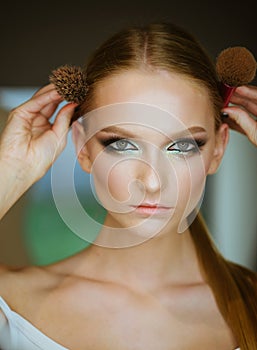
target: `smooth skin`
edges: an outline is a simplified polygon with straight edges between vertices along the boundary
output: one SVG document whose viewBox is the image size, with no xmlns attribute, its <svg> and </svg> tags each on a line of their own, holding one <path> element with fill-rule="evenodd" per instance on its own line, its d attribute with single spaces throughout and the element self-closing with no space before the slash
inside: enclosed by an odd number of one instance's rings
<svg viewBox="0 0 257 350">
<path fill-rule="evenodd" d="M 237 345 L 229 329 L 222 318 L 216 305 L 211 290 L 206 284 L 201 274 L 188 230 L 178 237 L 174 235 L 165 235 L 129 249 L 108 249 L 94 246 L 60 262 L 44 267 L 30 267 L 15 269 L 2 266 L 0 276 L 0 294 L 8 303 L 12 309 L 21 315 L 55 341 L 70 349 L 113 349 L 147 349 L 152 350 L 193 349 L 234 349 Z M 26 190 L 46 172 L 65 146 L 69 123 L 76 105 L 68 104 L 60 111 L 52 126 L 48 121 L 61 100 L 51 84 L 42 89 L 28 101 L 11 112 L 7 125 L 0 139 L 1 193 L 1 217 Z M 253 87 L 237 88 L 233 98 L 234 103 L 239 103 L 238 107 L 229 107 L 223 110 L 229 113 L 230 120 L 236 122 L 252 142 L 257 145 L 256 123 L 248 113 L 257 114 L 257 89 Z M 184 84 L 183 80 L 176 78 L 176 91 L 169 76 L 140 76 L 137 81 L 137 97 L 141 96 L 144 103 L 150 96 L 153 103 L 149 81 L 154 82 L 159 91 L 163 91 L 162 96 L 175 95 L 178 87 Z M 218 167 L 225 149 L 228 138 L 228 127 L 224 123 L 209 146 L 206 163 L 206 173 L 214 173 Z M 98 92 L 98 106 L 115 102 L 119 92 L 124 91 L 119 101 L 134 100 L 133 87 L 121 79 L 116 90 L 112 80 L 106 81 L 104 90 Z M 185 95 L 177 99 L 177 112 L 185 107 L 185 98 L 206 101 L 206 96 L 193 86 L 189 86 Z M 90 172 L 92 168 L 93 150 L 88 147 L 78 152 L 78 158 L 84 170 Z M 79 144 L 79 127 L 74 125 L 74 133 Z M 154 101 L 160 108 L 166 100 L 159 99 Z M 105 89 L 110 92 L 108 96 L 104 94 Z"/>
</svg>

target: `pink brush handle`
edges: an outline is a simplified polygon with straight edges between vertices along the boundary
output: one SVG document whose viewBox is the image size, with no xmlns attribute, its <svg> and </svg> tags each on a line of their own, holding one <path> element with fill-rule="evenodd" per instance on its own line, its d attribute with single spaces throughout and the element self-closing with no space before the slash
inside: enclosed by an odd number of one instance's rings
<svg viewBox="0 0 257 350">
<path fill-rule="evenodd" d="M 223 107 L 227 107 L 229 103 L 231 97 L 236 88 L 235 86 L 230 86 L 222 82 L 221 81 L 221 85 L 220 89 L 223 99 L 224 103 Z"/>
</svg>

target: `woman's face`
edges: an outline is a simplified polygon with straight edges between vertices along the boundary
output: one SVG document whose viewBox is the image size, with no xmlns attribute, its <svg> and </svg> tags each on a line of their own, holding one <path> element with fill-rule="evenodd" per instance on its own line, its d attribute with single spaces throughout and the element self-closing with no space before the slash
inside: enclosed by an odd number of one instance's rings
<svg viewBox="0 0 257 350">
<path fill-rule="evenodd" d="M 100 201 L 108 212 L 106 224 L 112 227 L 137 228 L 143 223 L 142 235 L 151 227 L 151 232 L 159 232 L 166 227 L 182 231 L 186 228 L 178 227 L 198 204 L 202 197 L 206 176 L 216 171 L 222 157 L 228 137 L 228 127 L 224 124 L 215 132 L 213 107 L 205 89 L 181 76 L 163 71 L 153 73 L 131 70 L 106 79 L 98 86 L 95 96 L 95 110 L 86 116 L 86 144 L 81 149 L 81 142 L 77 141 L 78 157 L 82 168 L 93 175 L 95 190 Z"/>
</svg>

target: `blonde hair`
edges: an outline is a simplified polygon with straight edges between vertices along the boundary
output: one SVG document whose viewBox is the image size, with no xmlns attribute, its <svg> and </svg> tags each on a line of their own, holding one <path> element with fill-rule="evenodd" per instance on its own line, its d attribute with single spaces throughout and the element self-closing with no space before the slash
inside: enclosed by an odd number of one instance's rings
<svg viewBox="0 0 257 350">
<path fill-rule="evenodd" d="M 213 106 L 216 130 L 221 124 L 220 112 L 222 107 L 222 100 L 219 90 L 219 84 L 214 64 L 205 51 L 192 35 L 175 25 L 168 23 L 156 23 L 141 27 L 137 26 L 123 30 L 116 34 L 99 47 L 89 61 L 85 69 L 88 87 L 87 97 L 81 108 L 84 114 L 94 108 L 94 97 L 98 86 L 105 78 L 133 68 L 153 71 L 161 69 L 171 72 L 180 74 L 194 81 L 204 87 L 208 93 Z M 242 350 L 256 350 L 257 338 L 257 280 L 254 273 L 243 267 L 228 261 L 219 253 L 214 244 L 200 212 L 189 228 L 193 239 L 201 269 L 208 284 L 211 288 L 215 297 L 220 312 L 229 326 Z"/>
</svg>

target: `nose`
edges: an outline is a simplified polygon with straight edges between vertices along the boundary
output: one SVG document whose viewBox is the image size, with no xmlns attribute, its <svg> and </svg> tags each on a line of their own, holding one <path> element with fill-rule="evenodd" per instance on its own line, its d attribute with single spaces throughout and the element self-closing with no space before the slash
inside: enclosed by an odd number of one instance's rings
<svg viewBox="0 0 257 350">
<path fill-rule="evenodd" d="M 160 172 L 150 164 L 148 164 L 145 162 L 141 163 L 141 164 L 137 178 L 142 184 L 144 186 L 144 190 L 149 193 L 157 193 L 161 191 L 163 187 L 163 180 L 161 176 L 160 177 Z"/>
</svg>

